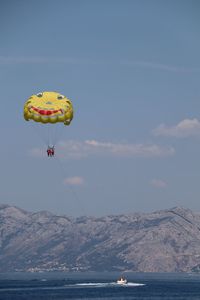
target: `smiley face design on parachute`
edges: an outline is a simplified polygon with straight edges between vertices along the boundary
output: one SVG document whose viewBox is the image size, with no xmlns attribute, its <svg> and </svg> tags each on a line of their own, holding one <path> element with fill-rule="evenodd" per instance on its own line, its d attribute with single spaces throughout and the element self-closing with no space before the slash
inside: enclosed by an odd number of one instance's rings
<svg viewBox="0 0 200 300">
<path fill-rule="evenodd" d="M 71 101 L 65 96 L 57 92 L 49 92 L 45 91 L 47 92 L 42 92 L 35 95 L 32 95 L 26 102 L 24 106 L 24 116 L 25 120 L 29 121 L 31 119 L 37 122 L 46 123 L 53 123 L 62 122 L 66 125 L 69 125 L 71 121 L 73 118 L 73 107 Z"/>
</svg>

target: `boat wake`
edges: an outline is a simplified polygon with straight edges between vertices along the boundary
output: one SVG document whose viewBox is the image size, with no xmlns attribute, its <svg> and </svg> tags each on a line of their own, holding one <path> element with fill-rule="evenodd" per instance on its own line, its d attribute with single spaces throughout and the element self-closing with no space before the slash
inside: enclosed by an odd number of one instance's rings
<svg viewBox="0 0 200 300">
<path fill-rule="evenodd" d="M 105 287 L 132 287 L 143 286 L 146 284 L 140 283 L 128 282 L 128 283 L 121 285 L 115 282 L 112 282 L 108 283 L 79 283 L 75 284 L 75 286 L 80 287 L 98 287 L 96 288 Z"/>
<path fill-rule="evenodd" d="M 0 288 L 0 294 L 3 292 L 10 291 L 8 292 L 15 291 L 25 291 L 44 290 L 56 290 L 69 289 L 74 288 L 72 289 L 85 288 L 106 288 L 129 287 L 134 287 L 143 286 L 146 284 L 139 283 L 129 282 L 125 284 L 121 285 L 115 282 L 106 282 L 108 283 L 102 282 L 95 283 L 91 282 L 81 283 L 70 284 L 66 284 L 58 286 L 56 286 L 48 285 L 48 280 L 44 279 L 42 279 L 41 282 L 45 281 L 45 285 L 43 286 L 39 285 L 41 284 L 32 285 L 30 282 L 30 286 L 22 286 L 8 287 Z"/>
</svg>

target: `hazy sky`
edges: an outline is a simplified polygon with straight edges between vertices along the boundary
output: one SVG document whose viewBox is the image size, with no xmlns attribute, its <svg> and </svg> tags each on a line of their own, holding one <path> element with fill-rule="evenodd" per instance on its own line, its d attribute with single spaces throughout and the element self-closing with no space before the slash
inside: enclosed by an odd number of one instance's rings
<svg viewBox="0 0 200 300">
<path fill-rule="evenodd" d="M 139 211 L 147 212 L 175 206 L 182 206 L 200 211 L 200 37 L 200 2 L 192 0 L 150 0 L 52 0 L 0 0 L 0 75 L 1 101 L 0 133 L 1 137 L 0 158 L 1 202 L 18 206 L 29 211 L 48 210 L 53 212 L 76 216 L 85 214 L 92 215 L 118 214 Z M 72 100 L 75 112 L 74 119 L 69 127 L 59 126 L 60 138 L 56 147 L 56 159 L 46 158 L 45 137 L 47 126 L 39 126 L 33 122 L 26 122 L 23 118 L 23 106 L 29 95 L 44 91 L 58 91 Z"/>
</svg>

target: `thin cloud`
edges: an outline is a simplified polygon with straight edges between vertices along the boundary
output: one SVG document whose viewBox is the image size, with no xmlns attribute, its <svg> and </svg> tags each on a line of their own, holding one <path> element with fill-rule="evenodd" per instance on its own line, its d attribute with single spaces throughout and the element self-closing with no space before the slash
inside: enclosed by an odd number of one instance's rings
<svg viewBox="0 0 200 300">
<path fill-rule="evenodd" d="M 48 64 L 52 63 L 63 64 L 102 64 L 102 62 L 89 59 L 74 58 L 66 57 L 58 57 L 60 58 L 54 57 L 48 57 L 38 56 L 22 57 L 0 56 L 0 64 Z"/>
<path fill-rule="evenodd" d="M 80 186 L 84 184 L 84 179 L 82 177 L 76 176 L 74 177 L 69 177 L 64 179 L 64 183 L 65 185 Z"/>
<path fill-rule="evenodd" d="M 155 188 L 157 188 L 162 189 L 167 187 L 167 183 L 164 181 L 160 179 L 152 179 L 150 183 L 152 187 L 153 186 Z"/>
<path fill-rule="evenodd" d="M 180 138 L 184 138 L 192 136 L 200 136 L 200 122 L 198 119 L 194 118 L 195 119 L 185 119 L 178 123 L 177 125 L 173 126 L 167 126 L 164 124 L 159 125 L 156 129 L 153 130 L 153 134 L 156 136 L 168 136 Z"/>
<path fill-rule="evenodd" d="M 128 66 L 146 68 L 151 69 L 155 69 L 163 71 L 174 72 L 186 73 L 187 72 L 200 72 L 200 68 L 189 68 L 178 66 L 164 64 L 155 62 L 143 61 L 133 61 L 129 60 L 131 61 L 126 61 L 120 62 L 123 64 Z"/>
<path fill-rule="evenodd" d="M 161 157 L 170 156 L 174 155 L 175 151 L 173 147 L 164 147 L 159 145 L 153 144 L 136 144 L 104 142 L 100 142 L 96 140 L 86 140 L 81 142 L 79 141 L 74 141 L 64 141 L 59 144 L 60 157 L 67 158 L 71 158 L 78 159 L 94 155 L 102 156 L 125 157 Z"/>
<path fill-rule="evenodd" d="M 130 60 L 112 61 L 100 60 L 94 60 L 87 58 L 60 57 L 55 57 L 33 56 L 0 56 L 0 64 L 48 64 L 52 63 L 63 64 L 79 64 L 101 65 L 103 64 L 110 65 L 114 64 L 116 66 L 117 64 L 136 68 L 141 68 L 165 71 L 170 72 L 177 72 L 181 73 L 194 72 L 200 72 L 200 68 L 188 68 L 181 66 L 177 66 L 160 63 L 156 62 L 137 60 L 136 61 Z"/>
</svg>

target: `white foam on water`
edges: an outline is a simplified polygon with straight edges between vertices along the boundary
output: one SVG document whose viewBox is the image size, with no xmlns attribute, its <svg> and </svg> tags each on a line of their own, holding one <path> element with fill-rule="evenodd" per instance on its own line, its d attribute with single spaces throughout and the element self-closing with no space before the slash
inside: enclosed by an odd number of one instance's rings
<svg viewBox="0 0 200 300">
<path fill-rule="evenodd" d="M 81 287 L 109 287 L 113 286 L 118 287 L 132 287 L 143 286 L 146 284 L 140 283 L 136 283 L 130 282 L 126 284 L 117 284 L 116 282 L 104 283 L 92 283 L 88 282 L 90 283 L 80 283 L 74 284 L 74 286 Z"/>
<path fill-rule="evenodd" d="M 130 282 L 125 285 L 126 286 L 143 286 L 146 284 L 140 283 L 134 283 Z"/>
<path fill-rule="evenodd" d="M 54 290 L 72 288 L 79 288 L 83 287 L 88 288 L 100 288 L 111 287 L 115 288 L 120 287 L 126 288 L 131 287 L 144 286 L 145 284 L 140 283 L 136 283 L 130 282 L 126 284 L 117 284 L 116 282 L 104 283 L 103 282 L 95 283 L 88 282 L 86 283 L 80 283 L 72 284 L 61 286 L 37 286 L 31 287 L 33 286 L 27 287 L 21 287 L 1 288 L 0 290 L 0 294 L 1 292 L 10 291 L 17 291 L 21 290 L 22 291 L 41 290 Z M 46 279 L 42 279 L 41 281 L 46 281 Z"/>
<path fill-rule="evenodd" d="M 110 285 L 109 283 L 78 283 L 74 285 L 77 286 L 81 286 L 84 287 L 82 286 L 89 287 L 104 287 Z"/>
</svg>

